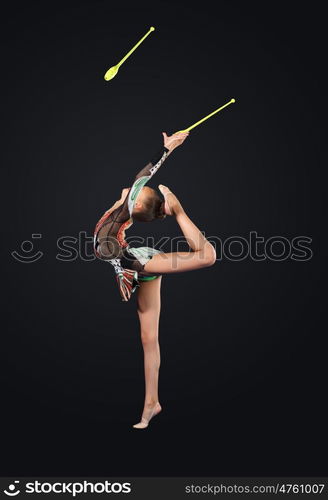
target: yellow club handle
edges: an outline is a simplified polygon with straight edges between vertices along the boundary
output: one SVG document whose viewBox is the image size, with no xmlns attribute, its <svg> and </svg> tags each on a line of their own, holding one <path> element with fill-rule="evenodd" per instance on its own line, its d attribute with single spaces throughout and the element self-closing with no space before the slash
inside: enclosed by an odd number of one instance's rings
<svg viewBox="0 0 328 500">
<path fill-rule="evenodd" d="M 149 31 L 140 39 L 137 43 L 123 58 L 117 65 L 118 67 L 122 65 L 125 61 L 136 49 L 145 39 L 147 37 L 148 37 L 151 32 L 155 30 L 155 28 L 154 27 L 150 27 Z"/>
<path fill-rule="evenodd" d="M 178 131 L 181 132 L 186 132 L 191 130 L 205 121 L 214 115 L 219 112 L 226 107 L 232 104 L 233 103 L 235 103 L 235 99 L 233 97 L 231 100 L 208 115 L 203 118 L 194 124 L 187 128 L 183 130 Z"/>
</svg>

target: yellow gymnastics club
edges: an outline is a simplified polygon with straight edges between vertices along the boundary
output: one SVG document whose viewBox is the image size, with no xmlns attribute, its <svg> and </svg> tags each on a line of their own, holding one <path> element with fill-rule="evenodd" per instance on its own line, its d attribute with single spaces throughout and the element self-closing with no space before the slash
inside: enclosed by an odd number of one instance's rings
<svg viewBox="0 0 328 500">
<path fill-rule="evenodd" d="M 152 26 L 149 30 L 138 42 L 124 57 L 118 64 L 112 67 L 105 73 L 104 78 L 107 82 L 108 81 L 115 77 L 120 67 L 125 61 L 137 48 L 145 39 L 151 32 L 155 30 L 156 29 Z"/>
<path fill-rule="evenodd" d="M 191 130 L 205 121 L 214 115 L 219 112 L 226 107 L 233 103 L 235 103 L 235 99 L 231 99 L 231 100 L 211 113 L 200 120 L 191 126 L 183 130 L 179 131 L 180 132 L 184 132 L 189 131 Z"/>
</svg>

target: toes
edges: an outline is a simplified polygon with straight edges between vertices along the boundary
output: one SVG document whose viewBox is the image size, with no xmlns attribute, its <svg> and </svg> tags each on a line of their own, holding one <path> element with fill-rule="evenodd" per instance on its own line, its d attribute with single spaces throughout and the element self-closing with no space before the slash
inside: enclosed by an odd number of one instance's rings
<svg viewBox="0 0 328 500">
<path fill-rule="evenodd" d="M 133 425 L 134 428 L 139 429 L 143 429 L 149 426 L 147 425 L 149 424 L 147 424 L 143 422 L 139 422 L 138 424 Z"/>
<path fill-rule="evenodd" d="M 163 185 L 159 185 L 159 187 L 158 185 L 159 189 L 164 196 L 169 192 L 170 192 L 169 188 L 167 186 Z"/>
</svg>

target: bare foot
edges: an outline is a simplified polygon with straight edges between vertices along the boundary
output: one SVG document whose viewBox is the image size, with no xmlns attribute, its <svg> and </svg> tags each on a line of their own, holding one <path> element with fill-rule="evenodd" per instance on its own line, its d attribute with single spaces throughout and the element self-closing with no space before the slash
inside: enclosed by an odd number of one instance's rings
<svg viewBox="0 0 328 500">
<path fill-rule="evenodd" d="M 158 414 L 162 410 L 161 406 L 158 401 L 154 406 L 149 408 L 145 408 L 142 415 L 141 421 L 133 426 L 134 428 L 138 429 L 142 429 L 147 428 L 151 419 Z"/>
<path fill-rule="evenodd" d="M 181 204 L 177 198 L 168 187 L 163 185 L 158 185 L 159 189 L 163 195 L 165 200 L 164 210 L 167 215 L 178 215 L 178 213 L 184 212 Z"/>
</svg>

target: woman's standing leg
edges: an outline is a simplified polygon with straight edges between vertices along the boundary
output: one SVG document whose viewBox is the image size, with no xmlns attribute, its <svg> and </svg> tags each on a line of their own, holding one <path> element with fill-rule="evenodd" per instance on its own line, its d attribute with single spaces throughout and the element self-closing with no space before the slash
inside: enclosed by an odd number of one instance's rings
<svg viewBox="0 0 328 500">
<path fill-rule="evenodd" d="M 156 280 L 141 282 L 138 292 L 138 312 L 144 356 L 145 390 L 145 398 L 144 407 L 140 423 L 134 425 L 135 428 L 146 428 L 151 418 L 161 411 L 158 395 L 158 383 L 160 363 L 160 351 L 158 335 L 161 301 L 160 297 L 161 275 Z"/>
</svg>

